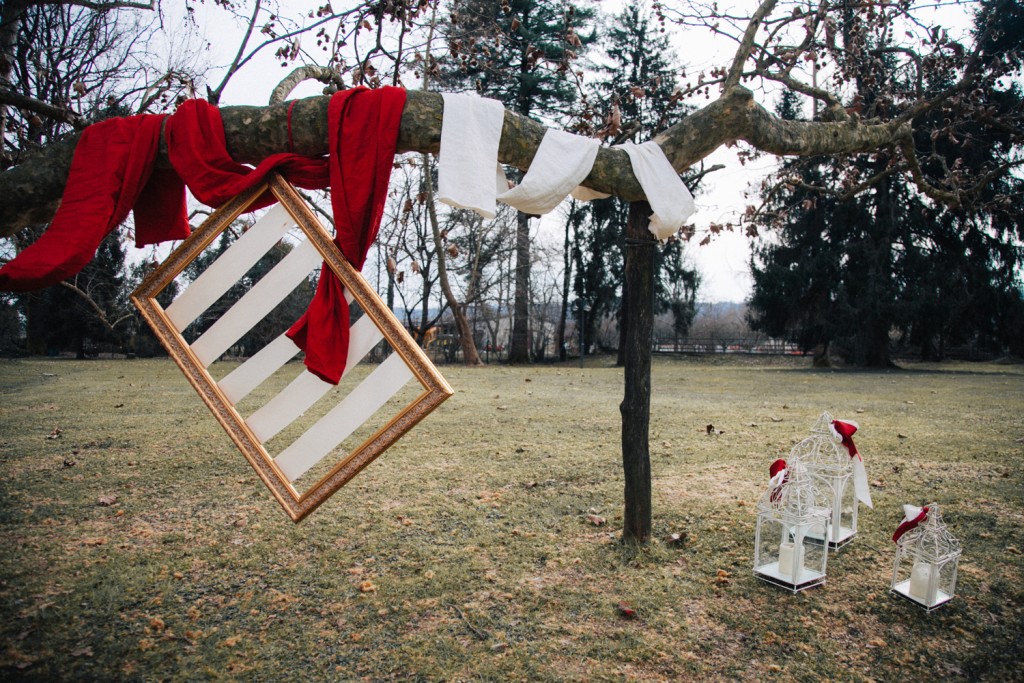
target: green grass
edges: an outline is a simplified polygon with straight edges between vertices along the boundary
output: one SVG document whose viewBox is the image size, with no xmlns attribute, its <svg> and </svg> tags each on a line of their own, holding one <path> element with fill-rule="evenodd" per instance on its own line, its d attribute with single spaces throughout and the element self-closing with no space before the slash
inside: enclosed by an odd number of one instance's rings
<svg viewBox="0 0 1024 683">
<path fill-rule="evenodd" d="M 298 526 L 287 518 L 170 361 L 0 360 L 0 675 L 5 681 L 156 680 L 582 681 L 791 680 L 803 681 L 1024 680 L 1019 663 L 1024 651 L 1024 365 L 913 365 L 899 372 L 812 371 L 805 361 L 708 361 L 656 359 L 653 374 L 651 442 L 656 540 L 641 550 L 620 545 L 622 491 L 618 404 L 622 393 L 621 371 L 606 365 L 442 370 L 458 393 Z M 862 509 L 857 539 L 830 559 L 827 584 L 794 596 L 756 580 L 751 572 L 756 505 L 772 459 L 785 456 L 823 410 L 860 422 L 856 441 L 866 460 L 876 508 Z M 931 615 L 888 594 L 894 546 L 889 539 L 906 503 L 941 503 L 945 521 L 964 544 L 957 598 Z M 664 542 L 675 531 L 688 534 L 682 548 Z M 637 620 L 623 619 L 618 604 L 637 610 Z M 608 519 L 595 527 L 588 513 Z"/>
</svg>

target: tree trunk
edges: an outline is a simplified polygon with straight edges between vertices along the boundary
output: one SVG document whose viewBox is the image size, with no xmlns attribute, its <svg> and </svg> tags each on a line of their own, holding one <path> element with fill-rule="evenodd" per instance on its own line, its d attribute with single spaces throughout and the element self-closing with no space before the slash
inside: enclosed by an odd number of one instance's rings
<svg viewBox="0 0 1024 683">
<path fill-rule="evenodd" d="M 439 280 L 443 293 L 451 311 L 457 327 L 460 347 L 463 355 L 464 364 L 468 366 L 479 366 L 484 365 L 478 353 L 473 332 L 466 316 L 466 305 L 459 302 L 449 282 L 446 261 L 437 214 L 430 167 L 428 155 L 424 154 L 422 158 L 423 164 L 423 185 L 428 198 L 428 215 L 431 227 L 435 251 L 438 257 L 438 272 Z"/>
<path fill-rule="evenodd" d="M 572 267 L 570 230 L 575 219 L 576 201 L 571 199 L 569 215 L 566 221 L 563 248 L 563 279 L 561 295 L 561 306 L 556 340 L 559 360 L 563 362 L 567 360 L 568 353 L 565 334 L 568 311 L 568 303 L 571 284 Z"/>
<path fill-rule="evenodd" d="M 514 306 L 513 327 L 508 359 L 511 364 L 529 363 L 529 295 L 530 251 L 529 216 L 521 212 L 517 212 L 517 219 L 516 260 L 515 275 Z"/>
<path fill-rule="evenodd" d="M 622 418 L 622 450 L 625 486 L 624 493 L 623 542 L 644 543 L 650 539 L 652 520 L 651 495 L 651 473 L 649 447 L 651 349 L 653 330 L 654 255 L 657 242 L 648 230 L 651 209 L 648 202 L 631 202 L 626 230 L 625 295 L 628 299 L 625 320 L 627 331 L 624 398 L 620 406 Z"/>
</svg>

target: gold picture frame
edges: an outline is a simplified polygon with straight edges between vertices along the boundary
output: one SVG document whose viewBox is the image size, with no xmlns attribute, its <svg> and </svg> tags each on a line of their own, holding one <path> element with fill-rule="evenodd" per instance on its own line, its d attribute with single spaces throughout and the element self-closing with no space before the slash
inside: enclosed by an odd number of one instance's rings
<svg viewBox="0 0 1024 683">
<path fill-rule="evenodd" d="M 170 355 L 246 459 L 293 521 L 300 522 L 452 394 L 452 388 L 365 279 L 344 257 L 330 235 L 295 189 L 277 174 L 271 174 L 265 183 L 241 194 L 225 204 L 215 212 L 161 264 L 149 274 L 132 295 L 132 300 Z M 269 189 L 315 250 L 322 262 L 336 274 L 344 286 L 421 387 L 419 394 L 381 427 L 333 466 L 310 487 L 300 492 L 275 460 L 228 396 L 207 369 L 211 361 L 203 362 L 182 335 L 183 323 L 173 321 L 157 298 L 234 220 Z"/>
</svg>

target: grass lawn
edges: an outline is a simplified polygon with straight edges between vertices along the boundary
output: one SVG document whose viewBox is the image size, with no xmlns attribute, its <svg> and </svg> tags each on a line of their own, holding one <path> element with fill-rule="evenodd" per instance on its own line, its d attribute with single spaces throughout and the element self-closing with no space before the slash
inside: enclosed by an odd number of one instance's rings
<svg viewBox="0 0 1024 683">
<path fill-rule="evenodd" d="M 251 681 L 821 681 L 1024 681 L 1024 365 L 972 364 L 912 365 L 888 372 L 814 371 L 804 359 L 766 361 L 655 359 L 651 436 L 656 541 L 638 550 L 620 545 L 622 493 L 619 411 L 623 373 L 600 358 L 588 366 L 441 368 L 457 394 L 298 526 L 287 518 L 171 361 L 0 360 L 0 676 L 5 681 L 228 680 Z M 860 422 L 856 442 L 866 459 L 875 507 L 861 510 L 859 535 L 830 559 L 826 585 L 794 595 L 757 580 L 752 573 L 755 509 L 773 459 L 785 456 L 824 411 Z M 889 594 L 895 529 L 905 504 L 935 502 L 964 548 L 956 599 L 931 614 Z M 686 534 L 682 545 L 666 542 L 675 533 Z"/>
</svg>

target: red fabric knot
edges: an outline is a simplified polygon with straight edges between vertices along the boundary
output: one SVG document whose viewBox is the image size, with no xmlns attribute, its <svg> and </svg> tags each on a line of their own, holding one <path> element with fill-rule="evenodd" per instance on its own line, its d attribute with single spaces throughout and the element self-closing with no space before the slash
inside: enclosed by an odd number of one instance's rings
<svg viewBox="0 0 1024 683">
<path fill-rule="evenodd" d="M 770 466 L 770 486 L 774 487 L 770 496 L 770 502 L 777 502 L 781 496 L 783 488 L 789 479 L 789 474 L 786 461 L 783 459 L 776 459 Z"/>
<path fill-rule="evenodd" d="M 905 534 L 918 526 L 926 520 L 929 512 L 929 506 L 924 506 L 920 508 L 909 505 L 904 505 L 905 515 L 892 537 L 893 542 L 897 542 Z"/>
<path fill-rule="evenodd" d="M 846 448 L 849 453 L 850 457 L 855 457 L 862 458 L 852 439 L 852 435 L 858 431 L 858 424 L 850 421 L 832 420 L 831 427 L 835 435 L 841 439 L 842 445 Z"/>
<path fill-rule="evenodd" d="M 375 240 L 383 213 L 406 93 L 402 88 L 386 87 L 373 90 L 361 87 L 338 92 L 332 96 L 328 108 L 331 202 L 335 221 L 336 243 L 344 256 L 357 270 L 361 270 L 370 246 Z M 306 369 L 326 381 L 337 385 L 347 364 L 349 309 L 340 280 L 325 263 L 313 301 L 305 313 L 286 334 L 306 353 Z"/>
</svg>

